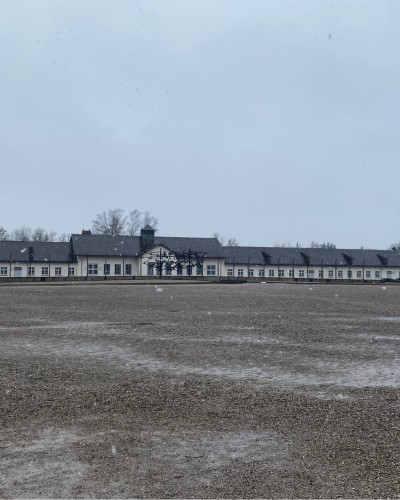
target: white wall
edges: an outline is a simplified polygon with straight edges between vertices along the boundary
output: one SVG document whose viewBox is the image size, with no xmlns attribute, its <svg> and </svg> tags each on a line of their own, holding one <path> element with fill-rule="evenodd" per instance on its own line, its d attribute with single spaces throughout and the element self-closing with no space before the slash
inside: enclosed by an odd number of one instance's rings
<svg viewBox="0 0 400 500">
<path fill-rule="evenodd" d="M 135 257 L 120 257 L 88 256 L 78 256 L 77 271 L 79 277 L 103 277 L 106 275 L 112 277 L 137 276 L 139 267 L 138 261 L 139 259 Z M 126 265 L 131 265 L 131 273 L 127 274 Z M 116 274 L 116 265 L 120 265 L 120 274 Z M 109 272 L 105 269 L 105 265 L 109 265 Z"/>
<path fill-rule="evenodd" d="M 4 262 L 0 263 L 0 278 L 19 277 L 27 278 L 28 277 L 38 278 L 45 277 L 67 277 L 69 267 L 77 269 L 75 264 L 73 264 L 50 262 L 45 261 L 43 262 L 32 262 L 31 264 L 26 262 L 15 262 L 13 261 L 10 267 L 10 262 Z M 32 268 L 30 275 L 29 273 L 29 268 Z M 9 271 L 11 266 L 11 272 Z"/>
</svg>

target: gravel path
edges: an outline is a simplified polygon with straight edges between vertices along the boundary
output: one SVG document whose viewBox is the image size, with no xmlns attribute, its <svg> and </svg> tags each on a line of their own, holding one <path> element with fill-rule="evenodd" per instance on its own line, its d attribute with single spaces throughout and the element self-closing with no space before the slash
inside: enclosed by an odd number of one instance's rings
<svg viewBox="0 0 400 500">
<path fill-rule="evenodd" d="M 274 498 L 400 497 L 400 467 L 400 287 L 268 284 L 236 285 L 135 285 L 131 283 L 70 286 L 0 286 L 0 448 L 0 496 L 4 498 L 127 498 L 136 497 L 191 498 Z"/>
</svg>

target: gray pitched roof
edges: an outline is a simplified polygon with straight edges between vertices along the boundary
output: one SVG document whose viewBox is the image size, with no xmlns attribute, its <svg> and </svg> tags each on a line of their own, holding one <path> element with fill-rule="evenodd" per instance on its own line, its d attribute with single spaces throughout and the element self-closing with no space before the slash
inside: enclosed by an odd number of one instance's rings
<svg viewBox="0 0 400 500">
<path fill-rule="evenodd" d="M 72 234 L 72 242 L 74 255 L 79 256 L 91 255 L 94 256 L 136 256 L 141 254 L 140 240 L 140 236 L 121 236 L 99 235 L 88 235 Z M 169 237 L 158 237 L 157 235 L 151 243 L 151 247 L 161 245 L 176 253 L 181 253 L 190 251 L 215 256 L 223 256 L 223 248 L 216 238 Z"/>
<path fill-rule="evenodd" d="M 357 266 L 373 266 L 378 267 L 389 266 L 400 266 L 400 252 L 391 250 L 330 249 L 301 248 L 259 247 L 222 247 L 216 238 L 171 237 L 155 236 L 154 240 L 150 242 L 152 248 L 159 245 L 163 246 L 175 253 L 193 252 L 204 253 L 209 256 L 224 257 L 227 264 L 256 265 L 270 265 L 322 266 L 346 266 L 350 265 Z M 72 240 L 74 255 L 79 256 L 140 256 L 143 252 L 140 245 L 140 236 L 79 235 L 74 233 Z"/>
<path fill-rule="evenodd" d="M 156 236 L 154 240 L 154 246 L 161 245 L 176 253 L 181 253 L 191 251 L 201 253 L 205 253 L 210 256 L 224 256 L 223 248 L 216 238 L 205 238 L 183 237 L 158 237 Z"/>
<path fill-rule="evenodd" d="M 372 266 L 376 267 L 393 266 L 400 266 L 400 252 L 391 250 L 372 250 L 350 249 L 332 249 L 298 248 L 262 247 L 224 247 L 224 251 L 225 259 L 227 264 L 257 265 L 286 265 L 335 266 Z"/>
<path fill-rule="evenodd" d="M 30 248 L 34 251 L 31 254 L 33 259 L 32 262 L 56 262 L 60 263 L 65 262 L 70 262 L 70 242 L 43 242 L 21 241 L 0 241 L 0 260 L 4 262 L 11 260 L 15 262 L 29 262 Z"/>
<path fill-rule="evenodd" d="M 88 235 L 72 234 L 72 242 L 74 255 L 79 256 L 84 256 L 88 255 L 95 256 L 137 256 L 140 252 L 139 236 L 129 236 L 119 235 L 115 236 L 107 235 Z"/>
</svg>

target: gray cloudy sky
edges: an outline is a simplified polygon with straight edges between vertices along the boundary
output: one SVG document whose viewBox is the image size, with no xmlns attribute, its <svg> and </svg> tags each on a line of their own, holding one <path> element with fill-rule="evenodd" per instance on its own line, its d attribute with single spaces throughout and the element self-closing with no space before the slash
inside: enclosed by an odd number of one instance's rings
<svg viewBox="0 0 400 500">
<path fill-rule="evenodd" d="M 96 213 L 111 208 L 149 210 L 159 218 L 161 235 L 210 236 L 214 231 L 237 238 L 242 245 L 272 245 L 277 242 L 308 244 L 312 241 L 332 241 L 339 247 L 385 248 L 400 237 L 398 204 L 400 184 L 399 159 L 400 102 L 399 93 L 400 1 L 394 0 L 4 0 L 0 1 L 0 37 L 1 171 L 0 224 L 10 230 L 22 225 L 41 226 L 61 232 L 77 232 L 90 226 Z"/>
</svg>

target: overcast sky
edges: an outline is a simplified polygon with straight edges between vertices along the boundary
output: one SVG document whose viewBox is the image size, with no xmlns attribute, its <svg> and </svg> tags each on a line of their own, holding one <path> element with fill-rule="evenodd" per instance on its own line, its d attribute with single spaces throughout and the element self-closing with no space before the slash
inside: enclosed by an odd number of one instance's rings
<svg viewBox="0 0 400 500">
<path fill-rule="evenodd" d="M 312 241 L 332 241 L 339 247 L 386 248 L 400 238 L 399 210 L 400 184 L 400 90 L 400 1 L 392 0 L 0 0 L 0 153 L 1 169 L 0 224 L 10 231 L 21 225 L 40 226 L 61 232 L 77 232 L 89 227 L 96 213 L 112 208 L 149 210 L 160 219 L 160 236 L 210 236 L 216 231 L 235 238 L 243 245 L 273 245 L 284 241 L 306 246 Z"/>
</svg>

